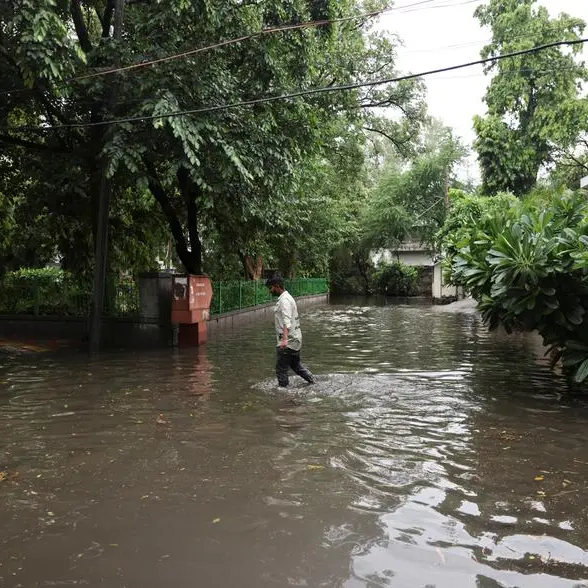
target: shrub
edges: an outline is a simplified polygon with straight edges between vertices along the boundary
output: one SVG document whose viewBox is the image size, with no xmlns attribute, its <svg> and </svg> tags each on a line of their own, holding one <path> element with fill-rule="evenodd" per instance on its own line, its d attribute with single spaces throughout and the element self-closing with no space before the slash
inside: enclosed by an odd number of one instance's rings
<svg viewBox="0 0 588 588">
<path fill-rule="evenodd" d="M 407 265 L 399 261 L 381 266 L 374 274 L 374 283 L 377 293 L 392 296 L 415 296 L 418 292 L 419 269 L 415 267 Z"/>
<path fill-rule="evenodd" d="M 24 268 L 4 274 L 0 287 L 0 312 L 11 314 L 66 315 L 85 314 L 89 303 L 88 292 L 79 283 L 75 282 L 70 274 L 58 268 Z"/>
<path fill-rule="evenodd" d="M 551 349 L 556 360 L 561 358 L 565 369 L 573 373 L 577 382 L 588 378 L 588 204 L 583 194 L 566 191 L 536 194 L 507 208 L 500 209 L 462 227 L 455 235 L 447 250 L 456 251 L 447 258 L 447 273 L 452 283 L 464 287 L 477 301 L 484 320 L 492 329 L 502 324 L 509 332 L 515 329 L 537 330 Z"/>
</svg>

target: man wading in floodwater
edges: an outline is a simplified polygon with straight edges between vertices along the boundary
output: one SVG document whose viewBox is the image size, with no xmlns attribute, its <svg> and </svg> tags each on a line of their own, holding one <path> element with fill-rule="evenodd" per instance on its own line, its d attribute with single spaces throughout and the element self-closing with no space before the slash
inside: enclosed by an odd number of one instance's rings
<svg viewBox="0 0 588 588">
<path fill-rule="evenodd" d="M 310 384 L 315 383 L 314 375 L 301 363 L 300 356 L 302 341 L 302 336 L 299 317 L 296 303 L 293 297 L 285 290 L 282 278 L 275 276 L 266 280 L 266 285 L 273 296 L 279 296 L 274 310 L 275 316 L 275 325 L 277 340 L 277 350 L 276 373 L 279 386 L 285 387 L 289 384 L 288 369 L 291 369 Z"/>
</svg>

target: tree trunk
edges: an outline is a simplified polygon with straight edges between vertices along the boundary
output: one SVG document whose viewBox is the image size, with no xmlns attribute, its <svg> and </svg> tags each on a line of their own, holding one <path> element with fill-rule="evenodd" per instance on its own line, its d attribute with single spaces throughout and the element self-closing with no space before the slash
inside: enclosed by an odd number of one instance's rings
<svg viewBox="0 0 588 588">
<path fill-rule="evenodd" d="M 364 283 L 364 294 L 369 296 L 370 292 L 370 279 L 368 273 L 368 265 L 362 258 L 361 252 L 358 254 L 354 254 L 354 260 L 357 267 L 360 275 Z"/>
<path fill-rule="evenodd" d="M 244 267 L 246 278 L 249 280 L 257 280 L 261 279 L 263 271 L 263 257 L 260 255 L 255 256 L 255 259 L 253 256 L 241 253 L 240 256 Z"/>
<path fill-rule="evenodd" d="M 197 241 L 198 246 L 196 251 L 188 249 L 188 247 L 182 226 L 175 211 L 170 198 L 159 181 L 155 167 L 151 162 L 145 161 L 146 166 L 149 173 L 149 178 L 148 185 L 151 192 L 159 204 L 167 220 L 174 242 L 177 254 L 187 273 L 198 275 L 202 273 L 202 251 L 199 239 Z"/>
<path fill-rule="evenodd" d="M 180 189 L 186 203 L 188 223 L 188 232 L 190 243 L 190 254 L 191 260 L 189 273 L 196 274 L 203 274 L 202 261 L 202 244 L 198 228 L 198 199 L 200 195 L 200 188 L 192 181 L 186 168 L 180 168 L 177 175 Z"/>
</svg>

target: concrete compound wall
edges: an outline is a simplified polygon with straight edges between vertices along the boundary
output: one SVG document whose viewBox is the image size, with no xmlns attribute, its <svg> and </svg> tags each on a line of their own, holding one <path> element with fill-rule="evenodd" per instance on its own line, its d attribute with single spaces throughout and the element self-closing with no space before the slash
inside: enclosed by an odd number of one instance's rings
<svg viewBox="0 0 588 588">
<path fill-rule="evenodd" d="M 12 316 L 0 315 L 0 336 L 22 340 L 64 341 L 74 346 L 83 346 L 87 340 L 88 322 L 87 318 L 71 317 L 31 316 L 18 315 Z M 103 322 L 103 345 L 110 348 L 125 347 L 138 348 L 171 347 L 174 341 L 174 327 L 168 323 L 160 323 L 156 320 L 144 320 L 107 318 Z M 274 303 L 214 316 L 208 322 L 208 336 L 212 337 L 222 330 L 236 328 L 242 324 L 256 320 L 272 320 Z M 328 294 L 296 298 L 299 308 L 313 304 L 325 303 L 328 299 Z"/>
<path fill-rule="evenodd" d="M 265 320 L 269 321 L 273 320 L 273 314 L 275 301 L 267 304 L 247 309 L 232 312 L 217 316 L 213 316 L 208 322 L 208 336 L 211 337 L 220 331 L 226 329 L 231 329 L 253 320 Z M 299 309 L 314 304 L 327 303 L 329 294 L 320 294 L 322 295 L 307 296 L 295 298 Z"/>
<path fill-rule="evenodd" d="M 67 346 L 82 347 L 86 344 L 88 331 L 88 319 L 75 317 L 27 316 L 19 316 L 0 316 L 0 337 L 4 337 L 24 341 L 49 341 L 60 342 Z M 108 319 L 103 320 L 102 336 L 103 346 L 110 348 L 122 347 L 145 348 L 172 346 L 173 330 L 171 325 L 162 325 L 130 319 Z"/>
</svg>

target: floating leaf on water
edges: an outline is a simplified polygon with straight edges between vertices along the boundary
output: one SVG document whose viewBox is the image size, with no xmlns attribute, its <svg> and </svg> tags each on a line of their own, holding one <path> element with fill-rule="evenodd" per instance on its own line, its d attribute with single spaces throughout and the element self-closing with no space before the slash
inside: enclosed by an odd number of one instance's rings
<svg viewBox="0 0 588 588">
<path fill-rule="evenodd" d="M 9 477 L 8 476 L 7 472 L 3 471 L 0 471 L 0 482 L 5 480 Z"/>
<path fill-rule="evenodd" d="M 307 466 L 307 470 L 317 470 L 324 469 L 324 466 L 316 464 L 310 464 L 308 465 Z"/>
<path fill-rule="evenodd" d="M 533 479 L 536 481 L 542 481 L 544 480 L 544 476 L 537 476 Z"/>
<path fill-rule="evenodd" d="M 219 523 L 221 519 L 220 518 L 216 518 L 214 519 L 213 519 L 212 523 L 215 524 Z"/>
</svg>

